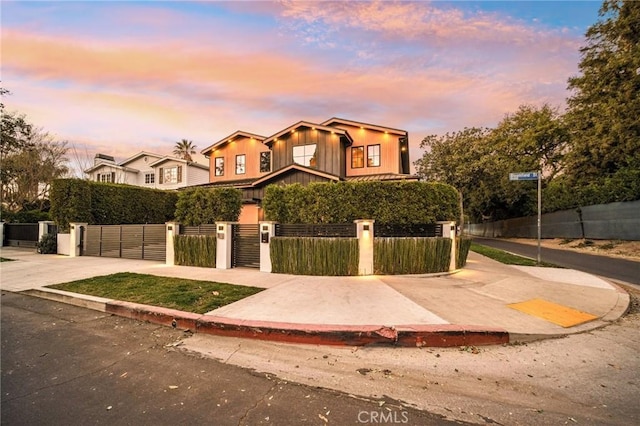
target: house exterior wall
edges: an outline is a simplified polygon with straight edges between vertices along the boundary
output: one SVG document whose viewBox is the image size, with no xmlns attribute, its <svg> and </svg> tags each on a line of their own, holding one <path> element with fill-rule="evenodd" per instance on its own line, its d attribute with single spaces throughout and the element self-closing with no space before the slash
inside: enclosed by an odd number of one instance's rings
<svg viewBox="0 0 640 426">
<path fill-rule="evenodd" d="M 346 148 L 346 177 L 393 173 L 395 174 L 402 173 L 400 163 L 400 145 L 399 140 L 402 136 L 395 134 L 376 130 L 341 124 L 334 124 L 331 126 L 348 131 L 353 140 L 353 144 Z M 367 146 L 380 145 L 380 166 L 369 166 L 367 163 Z M 364 166 L 360 168 L 352 168 L 352 147 L 364 147 Z"/>
<path fill-rule="evenodd" d="M 244 179 L 259 178 L 271 172 L 260 172 L 260 153 L 271 151 L 262 142 L 254 138 L 238 137 L 211 152 L 209 160 L 209 182 L 213 183 Z M 245 174 L 236 174 L 236 155 L 245 155 Z M 216 176 L 215 161 L 218 157 L 224 158 L 224 174 L 221 176 Z"/>
<path fill-rule="evenodd" d="M 135 175 L 135 180 L 126 182 L 130 184 L 150 188 L 156 188 L 158 183 L 158 172 L 149 165 L 163 157 L 148 155 L 143 155 L 130 162 L 122 163 L 124 166 L 140 171 Z M 154 173 L 154 183 L 145 183 L 145 175 Z"/>
<path fill-rule="evenodd" d="M 109 174 L 113 174 L 110 183 L 119 183 L 124 184 L 137 181 L 137 177 L 135 173 L 125 171 L 120 167 L 115 165 L 109 164 L 104 164 L 99 167 L 90 173 L 90 180 L 99 182 L 102 181 L 99 177 L 99 175 Z"/>
<path fill-rule="evenodd" d="M 294 164 L 293 151 L 293 147 L 296 146 L 316 144 L 316 164 L 315 169 L 339 176 L 345 176 L 345 150 L 340 135 L 321 130 L 316 130 L 308 128 L 301 128 L 286 135 L 273 142 L 271 146 L 273 152 L 272 156 L 273 170 L 277 170 L 285 167 Z"/>
</svg>

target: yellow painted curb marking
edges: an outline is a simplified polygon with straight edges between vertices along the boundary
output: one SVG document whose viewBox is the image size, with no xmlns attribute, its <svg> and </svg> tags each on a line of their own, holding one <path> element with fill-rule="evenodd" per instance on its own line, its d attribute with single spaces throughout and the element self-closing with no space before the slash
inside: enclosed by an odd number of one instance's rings
<svg viewBox="0 0 640 426">
<path fill-rule="evenodd" d="M 597 316 L 554 303 L 541 299 L 530 299 L 532 300 L 506 305 L 509 307 L 530 315 L 544 319 L 566 328 L 585 323 L 598 318 Z"/>
</svg>

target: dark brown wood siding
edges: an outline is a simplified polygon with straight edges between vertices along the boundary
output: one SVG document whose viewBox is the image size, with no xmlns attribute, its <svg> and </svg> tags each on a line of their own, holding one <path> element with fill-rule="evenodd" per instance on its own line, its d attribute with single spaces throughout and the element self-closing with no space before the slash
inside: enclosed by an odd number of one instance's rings
<svg viewBox="0 0 640 426">
<path fill-rule="evenodd" d="M 266 182 L 264 186 L 253 188 L 242 188 L 243 196 L 243 201 L 260 200 L 264 197 L 264 191 L 266 186 L 275 184 L 278 185 L 284 185 L 298 183 L 304 185 L 314 182 L 327 182 L 332 180 L 330 179 L 297 170 L 293 170 L 273 180 Z"/>
<path fill-rule="evenodd" d="M 294 163 L 293 158 L 293 146 L 316 144 L 316 149 L 317 169 L 337 176 L 344 177 L 346 173 L 345 155 L 345 147 L 340 135 L 324 131 L 307 128 L 300 128 L 294 132 L 280 138 L 272 143 L 273 160 L 273 170 L 278 170 Z"/>
</svg>

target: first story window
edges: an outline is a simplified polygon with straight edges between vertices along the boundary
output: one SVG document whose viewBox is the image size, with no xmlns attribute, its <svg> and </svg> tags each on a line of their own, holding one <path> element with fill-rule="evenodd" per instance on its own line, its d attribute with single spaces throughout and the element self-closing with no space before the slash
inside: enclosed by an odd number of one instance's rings
<svg viewBox="0 0 640 426">
<path fill-rule="evenodd" d="M 268 152 L 261 152 L 260 155 L 260 171 L 261 173 L 266 172 L 270 172 L 271 170 L 271 151 L 266 151 Z"/>
<path fill-rule="evenodd" d="M 236 155 L 236 174 L 245 174 L 246 168 L 246 155 L 242 154 L 243 155 Z"/>
<path fill-rule="evenodd" d="M 159 173 L 160 180 L 159 184 L 173 184 L 182 182 L 182 166 L 175 166 L 168 168 L 160 168 L 160 175 Z"/>
<path fill-rule="evenodd" d="M 317 167 L 316 148 L 316 144 L 311 144 L 309 145 L 301 145 L 293 147 L 293 160 L 295 163 L 314 168 Z"/>
<path fill-rule="evenodd" d="M 151 184 L 155 183 L 155 174 L 153 173 L 146 173 L 145 176 L 145 184 Z"/>
<path fill-rule="evenodd" d="M 379 167 L 380 165 L 380 146 L 379 144 L 377 145 L 371 145 L 367 146 L 367 166 L 370 167 Z"/>
<path fill-rule="evenodd" d="M 215 160 L 215 176 L 223 176 L 224 174 L 224 157 L 216 157 Z"/>
<path fill-rule="evenodd" d="M 113 183 L 115 182 L 115 172 L 110 172 L 112 173 L 98 173 L 96 176 L 96 181 L 100 182 Z"/>
<path fill-rule="evenodd" d="M 351 167 L 354 168 L 360 168 L 364 167 L 364 147 L 360 146 L 361 147 L 353 147 L 351 150 Z"/>
</svg>

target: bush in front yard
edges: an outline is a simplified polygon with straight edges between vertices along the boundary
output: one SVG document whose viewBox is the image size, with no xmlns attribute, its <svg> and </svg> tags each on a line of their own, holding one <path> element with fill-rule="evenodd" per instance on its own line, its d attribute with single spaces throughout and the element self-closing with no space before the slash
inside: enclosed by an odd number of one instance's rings
<svg viewBox="0 0 640 426">
<path fill-rule="evenodd" d="M 46 234 L 41 237 L 40 241 L 36 243 L 36 248 L 38 253 L 43 254 L 57 254 L 57 234 Z"/>
</svg>

